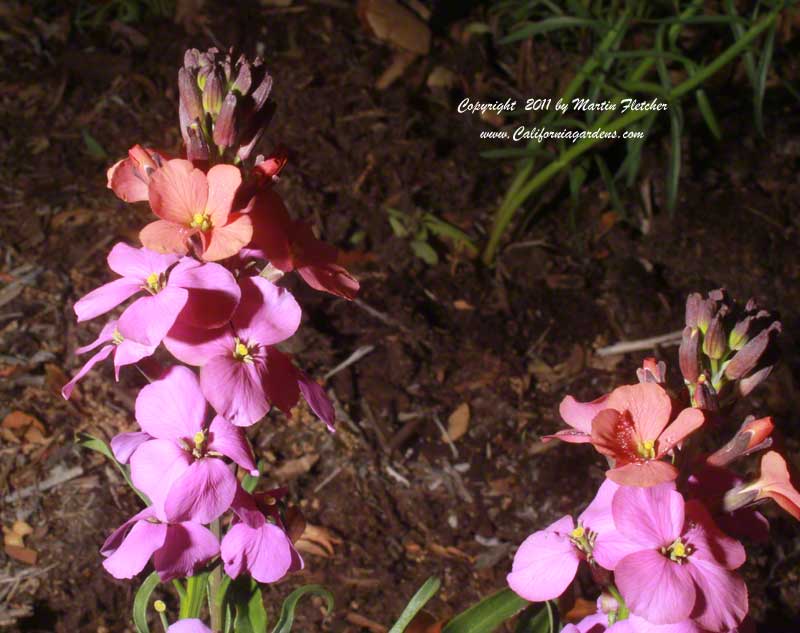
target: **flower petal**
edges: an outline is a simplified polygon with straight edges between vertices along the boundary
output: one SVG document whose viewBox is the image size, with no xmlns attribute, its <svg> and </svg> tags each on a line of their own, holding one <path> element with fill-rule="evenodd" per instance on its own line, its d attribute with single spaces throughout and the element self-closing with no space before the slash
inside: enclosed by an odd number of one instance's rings
<svg viewBox="0 0 800 633">
<path fill-rule="evenodd" d="M 703 628 L 713 632 L 721 632 L 736 628 L 743 620 L 748 610 L 748 594 L 746 585 L 739 575 L 701 557 L 697 557 L 693 554 L 687 567 L 697 586 L 698 598 L 691 616 Z"/>
<path fill-rule="evenodd" d="M 165 337 L 163 342 L 168 351 L 178 360 L 187 364 L 197 366 L 204 366 L 213 356 L 232 355 L 235 345 L 233 336 L 228 327 L 213 329 L 206 329 L 192 326 L 179 318 Z"/>
<path fill-rule="evenodd" d="M 213 357 L 202 367 L 200 375 L 201 387 L 206 398 L 215 410 L 233 424 L 237 426 L 249 426 L 260 420 L 269 410 L 271 405 L 262 383 L 261 370 L 253 364 L 236 360 L 229 354 Z"/>
<path fill-rule="evenodd" d="M 156 220 L 146 225 L 139 233 L 139 238 L 145 248 L 161 253 L 170 253 L 178 255 L 184 255 L 189 252 L 187 241 L 195 231 L 187 226 L 163 220 Z"/>
<path fill-rule="evenodd" d="M 248 214 L 233 213 L 229 216 L 227 225 L 213 227 L 207 234 L 208 238 L 208 243 L 201 256 L 204 261 L 218 261 L 235 255 L 251 241 L 253 230 L 251 220 Z"/>
<path fill-rule="evenodd" d="M 698 501 L 693 500 L 686 503 L 686 519 L 690 527 L 685 533 L 685 540 L 696 548 L 691 560 L 700 559 L 720 565 L 730 570 L 738 569 L 746 560 L 746 551 L 740 542 L 732 538 L 720 530 L 714 522 L 708 510 Z"/>
<path fill-rule="evenodd" d="M 246 341 L 253 341 L 263 345 L 274 345 L 287 339 L 295 333 L 301 321 L 302 311 L 292 294 L 284 288 L 280 287 L 261 277 L 245 277 L 240 279 L 241 299 L 239 306 L 233 316 L 233 324 L 240 338 Z"/>
<path fill-rule="evenodd" d="M 297 404 L 300 394 L 298 382 L 299 372 L 288 357 L 273 347 L 268 347 L 267 352 L 266 366 L 261 373 L 262 385 L 264 392 L 271 403 L 288 415 L 291 409 Z"/>
<path fill-rule="evenodd" d="M 191 222 L 194 214 L 205 213 L 209 192 L 209 188 L 206 176 L 202 171 L 194 167 L 190 161 L 182 159 L 173 159 L 168 161 L 151 175 L 149 185 L 149 199 L 152 210 L 160 218 L 167 221 L 188 226 Z"/>
<path fill-rule="evenodd" d="M 148 200 L 148 184 L 140 177 L 136 168 L 133 162 L 130 158 L 126 158 L 119 161 L 107 170 L 107 187 L 111 189 L 117 197 L 126 202 L 131 203 Z"/>
<path fill-rule="evenodd" d="M 252 577 L 257 581 L 263 583 L 273 583 L 283 578 L 292 567 L 295 556 L 294 548 L 291 541 L 283 529 L 272 523 L 266 523 L 258 529 L 259 535 L 258 545 L 251 550 L 254 556 L 249 562 L 249 570 Z"/>
<path fill-rule="evenodd" d="M 167 526 L 160 523 L 152 523 L 146 520 L 141 520 L 136 522 L 121 544 L 103 562 L 103 567 L 113 576 L 118 579 L 129 579 L 138 574 L 145 566 L 153 553 L 163 545 L 167 534 Z"/>
<path fill-rule="evenodd" d="M 118 327 L 120 333 L 124 339 L 131 339 L 136 342 L 149 346 L 157 347 L 172 327 L 188 299 L 188 291 L 182 288 L 166 287 L 156 295 L 142 297 L 129 306 L 120 317 Z"/>
<path fill-rule="evenodd" d="M 208 199 L 205 208 L 211 219 L 212 224 L 215 228 L 226 224 L 229 216 L 233 209 L 235 196 L 242 181 L 241 173 L 238 167 L 227 164 L 219 164 L 212 167 L 206 175 L 208 186 Z"/>
<path fill-rule="evenodd" d="M 601 567 L 610 571 L 614 571 L 621 560 L 627 556 L 642 550 L 642 545 L 631 540 L 618 531 L 612 531 L 601 532 L 597 538 L 593 550 L 593 558 Z"/>
<path fill-rule="evenodd" d="M 181 287 L 188 290 L 188 299 L 178 318 L 192 326 L 207 329 L 223 326 L 229 321 L 240 300 L 241 291 L 232 273 L 222 266 L 212 263 L 203 264 L 189 257 L 182 259 L 170 273 L 168 281 L 169 286 Z"/>
<path fill-rule="evenodd" d="M 104 343 L 111 341 L 118 324 L 117 320 L 110 321 L 103 327 L 98 336 L 93 342 L 78 348 L 75 351 L 76 354 L 82 354 L 95 348 Z"/>
<path fill-rule="evenodd" d="M 235 495 L 237 486 L 236 479 L 223 460 L 207 457 L 199 459 L 190 465 L 171 485 L 164 504 L 165 514 L 169 522 L 182 521 L 192 521 L 207 524 L 220 516 L 229 509 Z"/>
<path fill-rule="evenodd" d="M 507 582 L 514 592 L 529 601 L 540 602 L 558 597 L 563 593 L 575 577 L 580 560 L 579 555 L 569 539 L 568 533 L 574 525 L 570 516 L 566 516 L 544 530 L 536 532 L 527 537 L 515 554 L 511 572 L 507 577 Z"/>
<path fill-rule="evenodd" d="M 209 434 L 208 449 L 222 454 L 249 472 L 253 476 L 258 476 L 258 472 L 250 445 L 242 429 L 233 425 L 218 414 L 213 420 L 209 428 Z"/>
<path fill-rule="evenodd" d="M 73 307 L 79 323 L 92 319 L 113 309 L 143 289 L 138 281 L 124 277 L 103 285 L 90 292 L 76 302 Z"/>
<path fill-rule="evenodd" d="M 303 266 L 297 268 L 297 272 L 309 286 L 317 290 L 329 293 L 353 301 L 361 287 L 356 278 L 343 267 L 336 264 L 328 264 L 323 266 Z"/>
<path fill-rule="evenodd" d="M 586 434 L 591 434 L 592 428 L 592 421 L 599 412 L 607 408 L 606 403 L 608 399 L 608 395 L 604 395 L 590 402 L 579 402 L 573 397 L 568 395 L 561 402 L 559 406 L 559 413 L 566 424 Z"/>
<path fill-rule="evenodd" d="M 114 345 L 106 345 L 93 355 L 73 377 L 70 381 L 63 386 L 61 392 L 63 398 L 67 400 L 70 398 L 75 386 L 94 366 L 107 358 L 114 350 Z"/>
<path fill-rule="evenodd" d="M 258 530 L 251 527 L 244 523 L 237 523 L 230 528 L 223 538 L 220 548 L 220 554 L 223 561 L 225 574 L 232 578 L 236 578 L 247 569 L 249 559 L 252 557 L 252 549 L 257 546 Z"/>
<path fill-rule="evenodd" d="M 184 366 L 177 365 L 168 369 L 162 377 L 143 387 L 136 398 L 135 407 L 135 417 L 143 431 L 155 438 L 176 441 L 184 440 L 191 443 L 196 433 L 202 430 L 205 421 L 206 403 L 197 376 L 192 370 Z"/>
<path fill-rule="evenodd" d="M 617 484 L 606 478 L 599 488 L 594 499 L 579 517 L 579 523 L 586 527 L 590 528 L 592 532 L 600 534 L 612 531 L 615 529 L 612 511 L 612 502 L 615 495 L 619 488 Z"/>
<path fill-rule="evenodd" d="M 202 620 L 195 618 L 186 618 L 177 621 L 168 627 L 167 633 L 212 633 L 212 630 L 203 623 Z"/>
<path fill-rule="evenodd" d="M 178 261 L 178 257 L 173 254 L 164 254 L 152 251 L 145 248 L 135 248 L 121 242 L 116 244 L 109 253 L 107 260 L 109 267 L 120 276 L 134 279 L 142 284 L 146 283 L 148 276 L 154 273 L 159 274 L 164 273 L 167 269 Z"/>
<path fill-rule="evenodd" d="M 331 432 L 335 432 L 335 424 L 336 420 L 334 407 L 324 390 L 316 381 L 303 372 L 298 370 L 298 378 L 297 383 L 304 398 L 317 417 L 325 423 Z"/>
<path fill-rule="evenodd" d="M 615 494 L 612 503 L 612 511 L 616 529 L 630 540 L 643 546 L 655 549 L 669 545 L 682 534 L 684 523 L 684 501 L 680 493 L 676 492 L 673 484 L 662 484 L 648 488 L 622 486 Z"/>
<path fill-rule="evenodd" d="M 695 605 L 696 599 L 695 585 L 688 570 L 689 565 L 680 565 L 671 561 L 656 550 L 648 549 L 628 555 L 619 562 L 614 571 L 615 582 L 630 611 L 654 624 L 674 624 L 688 619 Z"/>
<path fill-rule="evenodd" d="M 637 433 L 636 440 L 656 440 L 668 423 L 672 412 L 672 403 L 666 391 L 656 383 L 638 383 L 640 384 L 622 386 L 615 389 L 609 396 L 607 407 L 622 412 L 629 411 Z"/>
<path fill-rule="evenodd" d="M 686 408 L 680 412 L 676 419 L 663 431 L 658 439 L 656 447 L 658 457 L 663 456 L 692 433 L 701 427 L 705 421 L 705 416 L 701 410 L 693 408 Z"/>
<path fill-rule="evenodd" d="M 134 485 L 146 495 L 151 501 L 154 513 L 161 520 L 166 520 L 166 515 L 164 511 L 164 504 L 173 482 L 188 469 L 192 461 L 191 456 L 172 441 L 156 439 L 145 442 L 138 447 L 130 457 L 131 473 L 131 479 Z"/>
<path fill-rule="evenodd" d="M 145 432 L 129 432 L 117 434 L 110 442 L 112 452 L 116 460 L 121 463 L 126 464 L 135 450 L 144 442 L 153 438 Z"/>
<path fill-rule="evenodd" d="M 153 561 L 155 569 L 162 581 L 191 576 L 204 564 L 219 553 L 219 541 L 208 529 L 199 524 L 191 522 L 186 522 L 178 524 L 169 525 L 163 546 L 154 553 Z"/>
<path fill-rule="evenodd" d="M 250 212 L 253 228 L 252 242 L 242 251 L 245 256 L 265 259 L 278 269 L 284 272 L 289 272 L 294 269 L 289 242 L 289 236 L 292 226 L 292 222 L 280 196 L 274 189 L 261 190 L 255 197 L 254 205 Z"/>
<path fill-rule="evenodd" d="M 606 472 L 608 478 L 620 485 L 628 486 L 649 487 L 673 481 L 678 477 L 678 469 L 673 465 L 664 461 L 654 460 L 646 460 L 646 461 L 630 463 L 620 467 L 611 469 Z"/>
</svg>

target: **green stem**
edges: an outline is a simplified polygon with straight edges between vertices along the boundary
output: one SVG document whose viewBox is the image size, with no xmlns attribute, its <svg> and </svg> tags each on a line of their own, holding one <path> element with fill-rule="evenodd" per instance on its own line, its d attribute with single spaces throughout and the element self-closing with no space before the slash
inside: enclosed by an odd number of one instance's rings
<svg viewBox="0 0 800 633">
<path fill-rule="evenodd" d="M 523 186 L 513 187 L 497 214 L 482 260 L 488 265 L 493 262 L 500 241 L 515 212 L 527 199 L 533 193 L 540 188 L 578 157 L 586 152 L 604 139 L 600 138 L 585 138 L 564 152 Z M 701 68 L 691 77 L 672 89 L 666 96 L 666 101 L 673 102 L 695 89 L 702 83 L 738 56 L 762 33 L 774 24 L 782 8 L 778 8 L 757 22 L 738 40 L 711 63 Z M 607 110 L 590 130 L 597 131 L 615 132 L 625 128 L 648 115 L 649 110 L 631 111 L 608 123 L 614 115 L 615 110 Z M 645 59 L 632 74 L 632 79 L 636 80 L 648 72 L 654 63 L 655 59 Z"/>
<path fill-rule="evenodd" d="M 209 592 L 209 601 L 211 628 L 213 633 L 222 633 L 222 597 L 220 596 L 222 584 L 222 574 L 221 563 L 211 571 L 208 582 Z M 219 541 L 220 535 L 220 523 L 218 518 L 210 524 L 210 530 Z"/>
<path fill-rule="evenodd" d="M 617 602 L 618 607 L 616 613 L 616 621 L 619 621 L 627 619 L 629 615 L 629 610 L 626 605 L 624 600 L 615 585 L 611 584 L 607 588 L 609 592 Z"/>
</svg>

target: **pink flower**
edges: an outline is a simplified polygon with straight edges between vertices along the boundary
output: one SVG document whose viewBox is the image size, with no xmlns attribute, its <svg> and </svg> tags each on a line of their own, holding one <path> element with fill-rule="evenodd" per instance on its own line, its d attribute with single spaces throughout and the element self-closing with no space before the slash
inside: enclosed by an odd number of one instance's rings
<svg viewBox="0 0 800 633">
<path fill-rule="evenodd" d="M 731 511 L 746 507 L 763 499 L 772 499 L 783 509 L 796 519 L 800 521 L 800 495 L 786 461 L 777 451 L 770 451 L 762 456 L 760 477 L 754 481 L 731 490 L 725 495 L 724 502 L 725 509 Z"/>
<path fill-rule="evenodd" d="M 206 173 L 194 167 L 190 161 L 182 159 L 172 159 L 151 175 L 148 189 L 151 208 L 160 219 L 148 224 L 140 233 L 140 238 L 144 246 L 157 252 L 184 254 L 188 253 L 190 237 L 200 236 L 200 256 L 207 261 L 221 260 L 234 255 L 251 240 L 253 230 L 250 218 L 236 200 L 236 195 L 242 181 L 240 170 L 232 165 L 215 165 Z"/>
<path fill-rule="evenodd" d="M 697 501 L 686 502 L 670 483 L 647 488 L 622 486 L 614 495 L 611 506 L 615 530 L 603 532 L 597 538 L 594 549 L 594 557 L 601 566 L 614 571 L 615 582 L 630 612 L 656 625 L 676 624 L 691 618 L 699 626 L 710 631 L 721 632 L 739 626 L 748 611 L 747 589 L 742 579 L 732 571 L 745 561 L 744 547 L 717 529 L 705 508 Z"/>
<path fill-rule="evenodd" d="M 156 150 L 148 150 L 137 144 L 130 149 L 128 158 L 119 161 L 107 170 L 107 186 L 123 201 L 134 203 L 148 199 L 148 186 L 151 175 L 169 159 L 165 154 Z"/>
<path fill-rule="evenodd" d="M 302 221 L 293 221 L 278 193 L 271 189 L 259 191 L 255 198 L 255 203 L 250 213 L 253 224 L 252 241 L 242 254 L 266 260 L 273 266 L 284 273 L 296 270 L 308 285 L 317 290 L 324 291 L 352 301 L 359 289 L 359 283 L 347 270 L 337 264 L 338 252 L 336 248 L 317 239 L 314 235 L 310 225 Z"/>
<path fill-rule="evenodd" d="M 130 332 L 137 329 L 135 325 L 136 310 L 124 315 L 119 321 L 115 320 L 111 321 L 104 326 L 96 340 L 85 346 L 76 349 L 76 354 L 82 354 L 102 346 L 84 365 L 72 379 L 62 387 L 61 393 L 65 399 L 69 399 L 75 386 L 93 367 L 113 354 L 114 358 L 115 378 L 119 381 L 119 371 L 122 366 L 133 364 L 152 354 L 160 342 L 147 340 L 141 342 L 133 340 L 130 336 Z"/>
<path fill-rule="evenodd" d="M 161 520 L 170 522 L 193 521 L 206 524 L 217 518 L 231 506 L 237 487 L 236 477 L 221 458 L 226 457 L 253 474 L 257 472 L 252 453 L 243 432 L 218 415 L 206 426 L 206 403 L 194 372 L 182 365 L 169 368 L 163 377 L 142 388 L 136 400 L 136 418 L 142 429 L 151 439 L 140 442 L 130 456 L 131 480 L 136 487 L 148 496 L 153 505 L 155 516 Z"/>
<path fill-rule="evenodd" d="M 546 442 L 552 439 L 558 439 L 570 443 L 591 443 L 592 421 L 599 412 L 607 408 L 606 404 L 609 396 L 606 394 L 591 402 L 583 403 L 568 395 L 560 402 L 559 411 L 562 418 L 572 429 L 560 431 L 553 435 L 544 436 L 542 440 Z"/>
<path fill-rule="evenodd" d="M 201 366 L 200 378 L 203 392 L 216 411 L 237 426 L 249 426 L 261 419 L 269 411 L 272 403 L 288 414 L 302 393 L 314 412 L 332 428 L 335 418 L 333 409 L 321 387 L 293 365 L 289 358 L 273 347 L 293 334 L 300 324 L 301 310 L 293 297 L 287 290 L 278 287 L 261 277 L 244 277 L 240 279 L 242 299 L 232 318 L 232 326 L 211 330 L 201 330 L 178 322 L 165 339 L 165 346 L 179 360 L 191 365 Z"/>
<path fill-rule="evenodd" d="M 691 408 L 685 409 L 670 423 L 672 415 L 672 402 L 664 389 L 658 384 L 650 382 L 616 388 L 605 403 L 605 408 L 596 415 L 592 421 L 591 441 L 599 452 L 614 460 L 614 467 L 607 471 L 607 477 L 621 485 L 650 486 L 675 479 L 678 474 L 677 467 L 661 460 L 690 434 L 703 425 L 704 417 L 701 411 Z"/>
<path fill-rule="evenodd" d="M 203 623 L 202 620 L 194 618 L 186 618 L 178 621 L 169 626 L 166 633 L 212 633 L 212 630 Z"/>
<path fill-rule="evenodd" d="M 302 569 L 303 562 L 281 524 L 276 511 L 267 518 L 259 511 L 252 497 L 239 488 L 232 507 L 238 518 L 227 532 L 221 543 L 221 557 L 224 563 L 225 573 L 232 578 L 237 578 L 245 569 L 257 582 L 270 583 L 278 581 L 291 571 Z"/>
<path fill-rule="evenodd" d="M 101 548 L 101 554 L 106 557 L 102 566 L 117 579 L 129 579 L 141 572 L 152 555 L 155 569 L 162 581 L 191 576 L 201 567 L 219 553 L 219 541 L 207 528 L 195 522 L 166 523 L 157 519 L 154 507 L 148 507 L 130 519 L 110 535 Z"/>
<path fill-rule="evenodd" d="M 511 572 L 507 577 L 507 581 L 512 590 L 525 599 L 535 603 L 559 597 L 574 579 L 581 560 L 593 561 L 593 550 L 598 534 L 614 527 L 609 506 L 618 486 L 609 480 L 605 479 L 593 501 L 579 517 L 577 527 L 569 515 L 563 517 L 544 529 L 528 536 L 515 554 Z"/>
</svg>

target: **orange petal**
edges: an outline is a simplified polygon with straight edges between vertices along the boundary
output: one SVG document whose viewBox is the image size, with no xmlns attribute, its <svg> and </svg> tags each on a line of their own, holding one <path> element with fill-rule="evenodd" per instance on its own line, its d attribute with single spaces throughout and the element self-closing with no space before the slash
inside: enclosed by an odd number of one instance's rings
<svg viewBox="0 0 800 633">
<path fill-rule="evenodd" d="M 183 255 L 188 252 L 187 241 L 192 233 L 192 231 L 184 226 L 163 220 L 157 220 L 146 225 L 140 232 L 139 237 L 144 247 L 157 252 L 164 253 L 172 253 Z"/>
<path fill-rule="evenodd" d="M 248 214 L 231 214 L 229 223 L 221 227 L 216 227 L 207 233 L 209 237 L 208 244 L 201 257 L 206 261 L 218 261 L 234 255 L 250 242 L 253 230 L 251 219 Z"/>
<path fill-rule="evenodd" d="M 657 446 L 657 451 L 658 457 L 663 456 L 676 445 L 704 424 L 705 418 L 703 412 L 695 408 L 687 408 L 680 412 L 676 419 L 663 431 L 658 439 Z"/>
<path fill-rule="evenodd" d="M 150 178 L 149 189 L 149 197 L 151 208 L 156 215 L 165 220 L 187 226 L 191 223 L 193 215 L 197 213 L 205 213 L 208 196 L 208 184 L 205 174 L 200 170 L 195 168 L 190 161 L 182 159 L 174 159 L 168 161 L 162 168 L 155 171 Z"/>
<path fill-rule="evenodd" d="M 785 459 L 775 451 L 770 451 L 763 456 L 761 462 L 761 469 L 759 498 L 770 497 L 781 507 L 800 521 L 800 494 L 793 484 L 791 476 Z"/>
<path fill-rule="evenodd" d="M 619 461 L 628 462 L 638 458 L 637 443 L 634 426 L 629 414 L 621 414 L 615 409 L 604 409 L 597 414 L 592 421 L 591 442 L 600 453 Z"/>
<path fill-rule="evenodd" d="M 208 184 L 208 197 L 205 207 L 214 227 L 227 225 L 229 215 L 232 211 L 235 195 L 242 181 L 241 173 L 239 169 L 233 165 L 221 164 L 211 168 L 206 176 Z"/>
<path fill-rule="evenodd" d="M 630 463 L 618 468 L 611 469 L 606 472 L 607 478 L 620 485 L 629 486 L 648 487 L 675 480 L 679 474 L 676 467 L 666 462 L 655 460 L 649 460 L 644 462 Z"/>
<path fill-rule="evenodd" d="M 621 412 L 629 411 L 634 422 L 639 440 L 656 440 L 668 424 L 672 411 L 672 403 L 666 391 L 659 385 L 655 383 L 642 383 L 634 385 L 623 386 L 614 390 L 609 396 L 608 407 Z"/>
<path fill-rule="evenodd" d="M 127 158 L 119 161 L 107 170 L 107 186 L 122 200 L 128 202 L 136 202 L 143 201 L 148 199 L 148 184 L 141 178 L 137 174 L 136 169 L 131 159 Z"/>
</svg>

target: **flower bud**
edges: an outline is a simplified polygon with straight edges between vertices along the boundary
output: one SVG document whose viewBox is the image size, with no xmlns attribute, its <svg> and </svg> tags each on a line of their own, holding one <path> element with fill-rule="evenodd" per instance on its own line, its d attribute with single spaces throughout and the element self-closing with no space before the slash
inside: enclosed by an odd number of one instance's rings
<svg viewBox="0 0 800 633">
<path fill-rule="evenodd" d="M 235 92 L 242 96 L 248 93 L 252 84 L 252 76 L 250 68 L 250 65 L 242 55 L 238 61 L 239 66 L 237 76 L 231 87 L 231 92 Z"/>
<path fill-rule="evenodd" d="M 215 119 L 221 109 L 223 98 L 223 80 L 218 71 L 211 71 L 208 75 L 206 79 L 202 94 L 202 103 L 203 109 Z"/>
<path fill-rule="evenodd" d="M 700 335 L 697 329 L 688 326 L 683 330 L 682 338 L 679 349 L 679 364 L 681 372 L 684 378 L 688 383 L 693 384 L 697 382 L 701 371 L 699 349 L 699 343 Z"/>
<path fill-rule="evenodd" d="M 795 478 L 790 471 L 785 458 L 775 451 L 769 451 L 761 459 L 761 471 L 758 479 L 742 486 L 738 486 L 725 494 L 723 502 L 724 510 L 730 512 L 753 504 L 764 499 L 771 499 L 796 519 L 800 521 L 800 495 L 794 482 Z"/>
<path fill-rule="evenodd" d="M 687 298 L 685 312 L 685 325 L 691 328 L 697 328 L 699 316 L 703 306 L 704 301 L 702 297 L 699 293 L 692 293 Z"/>
<path fill-rule="evenodd" d="M 699 305 L 697 313 L 697 326 L 704 335 L 711 324 L 710 323 L 714 315 L 716 307 L 713 301 L 706 299 Z"/>
<path fill-rule="evenodd" d="M 746 344 L 748 340 L 748 333 L 753 317 L 748 316 L 738 322 L 731 331 L 728 338 L 728 345 L 731 350 L 736 351 Z"/>
<path fill-rule="evenodd" d="M 771 417 L 756 419 L 752 416 L 748 416 L 734 437 L 727 443 L 707 458 L 706 462 L 711 465 L 722 467 L 737 459 L 771 446 L 772 440 L 770 436 L 774 428 L 774 424 Z"/>
<path fill-rule="evenodd" d="M 236 114 L 237 99 L 235 93 L 229 93 L 223 101 L 222 106 L 214 124 L 213 135 L 214 142 L 221 151 L 233 145 L 236 139 L 236 122 L 235 118 Z"/>
<path fill-rule="evenodd" d="M 650 382 L 658 384 L 664 384 L 666 377 L 666 364 L 662 361 L 657 361 L 655 358 L 649 357 L 644 359 L 642 368 L 637 368 L 636 373 L 640 383 Z"/>
<path fill-rule="evenodd" d="M 187 159 L 191 161 L 207 161 L 209 157 L 209 147 L 200 128 L 199 124 L 196 122 L 187 126 L 187 139 L 186 143 Z"/>
<path fill-rule="evenodd" d="M 200 92 L 197 86 L 197 82 L 196 77 L 185 68 L 180 68 L 178 75 L 178 82 L 181 104 L 185 110 L 186 114 L 190 121 L 204 118 L 203 105 Z"/>
<path fill-rule="evenodd" d="M 781 330 L 781 323 L 775 320 L 770 326 L 764 329 L 751 339 L 737 352 L 726 366 L 725 371 L 725 376 L 731 380 L 739 380 L 743 378 L 756 368 L 763 356 L 764 357 L 774 338 Z"/>
<path fill-rule="evenodd" d="M 698 408 L 708 411 L 714 411 L 718 410 L 719 406 L 717 394 L 710 382 L 706 379 L 705 375 L 701 374 L 695 387 L 693 398 L 693 405 Z"/>
<path fill-rule="evenodd" d="M 727 313 L 727 308 L 723 306 L 712 319 L 705 334 L 703 341 L 703 351 L 705 355 L 712 359 L 718 360 L 724 356 L 727 350 L 727 338 L 725 333 L 723 320 Z"/>
</svg>

